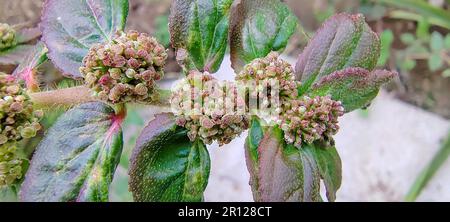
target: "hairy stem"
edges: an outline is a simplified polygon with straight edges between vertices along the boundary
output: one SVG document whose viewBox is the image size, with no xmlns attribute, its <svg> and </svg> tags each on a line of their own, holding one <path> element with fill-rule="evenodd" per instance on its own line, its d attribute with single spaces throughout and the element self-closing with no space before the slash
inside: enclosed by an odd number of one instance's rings
<svg viewBox="0 0 450 222">
<path fill-rule="evenodd" d="M 59 106 L 70 106 L 88 102 L 99 101 L 94 97 L 92 95 L 90 89 L 84 86 L 79 86 L 70 88 L 54 90 L 45 92 L 31 93 L 30 97 L 36 107 L 41 108 Z M 158 89 L 159 98 L 150 104 L 148 105 L 165 106 L 169 107 L 169 102 L 171 94 L 170 90 Z"/>
</svg>

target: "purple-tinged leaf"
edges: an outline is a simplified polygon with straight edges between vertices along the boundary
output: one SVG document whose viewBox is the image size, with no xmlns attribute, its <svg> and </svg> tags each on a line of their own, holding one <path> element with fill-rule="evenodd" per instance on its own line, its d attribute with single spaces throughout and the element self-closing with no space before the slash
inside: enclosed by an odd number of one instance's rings
<svg viewBox="0 0 450 222">
<path fill-rule="evenodd" d="M 16 38 L 17 44 L 12 47 L 0 51 L 0 65 L 17 65 L 21 63 L 28 54 L 33 47 L 31 44 L 32 41 L 37 39 L 41 34 L 39 28 L 28 28 L 19 30 L 16 34 Z"/>
<path fill-rule="evenodd" d="M 29 42 L 33 40 L 35 40 L 41 36 L 41 32 L 39 28 L 27 28 L 17 31 L 16 41 L 17 39 L 18 44 L 28 43 Z"/>
<path fill-rule="evenodd" d="M 0 52 L 0 64 L 3 65 L 15 65 L 20 64 L 33 48 L 33 45 L 28 45 L 22 44 L 24 45 L 18 45 Z"/>
<path fill-rule="evenodd" d="M 236 0 L 232 7 L 230 18 L 230 50 L 232 66 L 237 73 L 247 64 L 255 59 L 264 57 L 272 51 L 280 51 L 284 49 L 297 26 L 297 18 L 289 9 L 286 5 L 279 0 Z"/>
<path fill-rule="evenodd" d="M 312 96 L 323 96 L 330 95 L 334 101 L 341 101 L 344 107 L 346 112 L 350 112 L 356 109 L 367 107 L 377 95 L 382 85 L 390 81 L 397 76 L 397 73 L 385 70 L 380 70 L 370 71 L 360 68 L 347 68 L 333 73 L 320 79 L 317 83 L 313 85 L 309 94 Z"/>
<path fill-rule="evenodd" d="M 342 180 L 342 166 L 340 157 L 335 147 L 325 148 L 313 145 L 308 146 L 302 149 L 306 149 L 311 152 L 314 157 L 318 167 L 320 175 L 324 183 L 327 193 L 326 193 L 328 201 L 333 202 L 336 198 L 336 191 L 340 188 Z"/>
<path fill-rule="evenodd" d="M 89 48 L 95 44 L 107 41 L 114 35 L 116 31 L 124 29 L 128 12 L 129 3 L 128 0 L 47 0 L 44 5 L 43 10 L 41 27 L 43 35 L 43 40 L 49 50 L 49 57 L 52 61 L 67 77 L 76 78 L 82 78 L 78 68 L 81 67 L 84 56 L 87 55 Z"/>
<path fill-rule="evenodd" d="M 26 86 L 28 90 L 35 91 L 39 90 L 39 84 L 36 78 L 37 68 L 43 63 L 48 60 L 47 55 L 48 50 L 42 42 L 38 42 L 29 52 L 25 57 L 23 62 L 19 64 L 19 65 L 16 69 L 13 74 L 17 79 L 25 81 Z"/>
<path fill-rule="evenodd" d="M 299 57 L 296 66 L 296 78 L 304 83 L 300 93 L 302 94 L 308 90 L 310 86 L 321 78 L 330 74 L 336 71 L 351 67 L 357 67 L 366 69 L 372 71 L 376 65 L 380 54 L 380 41 L 377 35 L 370 28 L 365 21 L 364 16 L 360 14 L 356 15 L 339 14 L 332 17 L 324 23 L 322 27 L 318 30 L 307 46 Z"/>
<path fill-rule="evenodd" d="M 207 185 L 210 169 L 210 161 L 209 154 L 204 144 L 200 141 L 191 142 L 187 135 L 187 130 L 176 126 L 174 115 L 165 113 L 156 116 L 143 131 L 138 139 L 130 161 L 131 163 L 129 171 L 130 179 L 129 186 L 135 201 L 144 202 L 160 202 L 201 201 L 203 197 L 203 193 Z"/>
<path fill-rule="evenodd" d="M 223 60 L 227 46 L 229 21 L 229 8 L 234 0 L 174 0 L 171 5 L 170 22 L 169 26 L 172 46 L 177 50 L 177 58 L 181 66 L 187 71 L 194 69 L 215 73 L 219 68 Z"/>
<path fill-rule="evenodd" d="M 112 181 L 115 170 L 120 160 L 123 145 L 121 125 L 122 118 L 117 116 L 111 107 L 102 103 L 94 102 L 80 105 L 63 114 L 49 130 L 38 146 L 34 155 L 20 192 L 20 200 L 30 202 L 37 202 L 94 201 L 108 201 L 109 186 Z"/>
<path fill-rule="evenodd" d="M 257 181 L 258 185 L 257 190 L 253 189 L 255 201 L 264 202 L 301 202 L 320 201 L 320 179 L 319 170 L 313 154 L 305 149 L 295 147 L 291 145 L 287 145 L 284 141 L 282 131 L 277 128 L 272 128 L 266 132 L 258 148 L 258 160 L 255 164 L 258 169 L 257 174 L 251 174 L 251 181 Z"/>
</svg>

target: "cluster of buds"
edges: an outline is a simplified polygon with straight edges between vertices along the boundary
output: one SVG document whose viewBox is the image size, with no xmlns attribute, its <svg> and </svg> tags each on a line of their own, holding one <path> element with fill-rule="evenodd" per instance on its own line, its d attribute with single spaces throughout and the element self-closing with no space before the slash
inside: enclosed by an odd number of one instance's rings
<svg viewBox="0 0 450 222">
<path fill-rule="evenodd" d="M 21 172 L 21 160 L 16 157 L 16 143 L 25 138 L 31 138 L 36 136 L 37 131 L 41 129 L 39 122 L 43 115 L 43 112 L 34 110 L 30 99 L 25 90 L 18 84 L 16 82 L 14 77 L 6 74 L 0 73 L 0 155 L 0 185 L 10 184 L 10 182 L 22 176 L 17 172 Z"/>
<path fill-rule="evenodd" d="M 300 147 L 305 143 L 307 144 L 311 144 L 316 141 L 324 142 L 326 146 L 330 146 L 334 145 L 334 141 L 332 137 L 334 135 L 338 132 L 339 128 L 338 123 L 338 118 L 344 114 L 344 109 L 341 102 L 332 100 L 329 96 L 310 98 L 305 96 L 301 99 L 290 101 L 289 105 L 290 107 L 283 116 L 281 116 L 279 124 L 285 135 L 285 139 L 287 143 Z"/>
<path fill-rule="evenodd" d="M 154 101 L 157 96 L 155 82 L 163 78 L 165 62 L 168 56 L 166 51 L 162 45 L 158 43 L 156 39 L 144 33 L 139 33 L 135 31 L 130 31 L 126 33 L 119 31 L 111 41 L 106 43 L 93 46 L 83 61 L 84 66 L 79 69 L 82 74 L 86 83 L 94 92 L 99 99 L 115 104 L 120 103 L 131 102 L 148 103 Z"/>
<path fill-rule="evenodd" d="M 172 109 L 176 117 L 176 124 L 189 130 L 188 135 L 191 141 L 200 139 L 206 144 L 210 144 L 216 140 L 220 146 L 229 143 L 249 127 L 249 118 L 245 115 L 246 111 L 245 99 L 241 97 L 238 89 L 234 83 L 228 82 L 220 82 L 215 79 L 208 73 L 203 73 L 196 71 L 191 71 L 188 76 L 184 79 L 176 86 L 171 99 Z"/>
<path fill-rule="evenodd" d="M 261 118 L 269 121 L 274 119 L 269 117 L 274 117 L 280 114 L 285 110 L 284 106 L 288 101 L 296 98 L 298 94 L 297 88 L 299 83 L 295 82 L 295 77 L 292 66 L 287 62 L 279 58 L 278 53 L 273 52 L 264 58 L 256 59 L 244 67 L 244 69 L 237 75 L 236 80 L 247 88 L 247 95 L 249 99 L 249 108 L 252 113 L 257 115 Z M 252 108 L 252 104 L 258 104 L 256 107 Z"/>
<path fill-rule="evenodd" d="M 12 184 L 17 180 L 22 178 L 22 160 L 18 157 L 17 152 L 17 148 L 14 143 L 10 143 L 8 146 L 2 145 L 0 148 L 0 187 L 4 186 L 8 186 Z"/>
<path fill-rule="evenodd" d="M 0 50 L 12 47 L 12 46 L 16 45 L 16 32 L 12 27 L 7 24 L 3 23 L 0 23 Z"/>
</svg>

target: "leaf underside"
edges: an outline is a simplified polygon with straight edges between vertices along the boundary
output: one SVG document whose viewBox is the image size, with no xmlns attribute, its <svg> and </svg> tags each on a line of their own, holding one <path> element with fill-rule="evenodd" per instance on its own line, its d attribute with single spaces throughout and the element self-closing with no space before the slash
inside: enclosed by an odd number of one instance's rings
<svg viewBox="0 0 450 222">
<path fill-rule="evenodd" d="M 313 85 L 309 93 L 310 96 L 323 96 L 330 95 L 334 101 L 341 101 L 347 113 L 357 109 L 367 107 L 377 95 L 382 85 L 392 80 L 397 74 L 393 72 L 382 70 L 369 71 L 361 68 L 348 68 L 341 71 L 338 71 L 322 78 L 317 83 Z"/>
<path fill-rule="evenodd" d="M 48 131 L 46 135 L 37 148 L 21 189 L 20 200 L 30 202 L 46 202 L 87 201 L 91 202 L 108 201 L 109 186 L 112 181 L 116 167 L 119 162 L 123 144 L 121 127 L 114 120 L 114 110 L 106 104 L 95 102 L 81 105 L 70 110 L 60 117 L 57 121 Z"/>
<path fill-rule="evenodd" d="M 272 51 L 282 51 L 286 46 L 289 39 L 295 31 L 298 23 L 297 18 L 284 3 L 278 0 L 237 0 L 233 5 L 230 17 L 230 51 L 232 66 L 236 72 L 239 72 L 243 67 L 254 59 L 264 57 Z"/>
<path fill-rule="evenodd" d="M 208 152 L 204 144 L 199 141 L 191 142 L 187 136 L 187 131 L 175 125 L 174 115 L 168 113 L 157 115 L 143 131 L 138 140 L 130 161 L 131 163 L 129 171 L 130 178 L 129 187 L 133 194 L 134 200 L 140 202 L 159 202 L 202 201 L 204 191 L 206 187 L 208 180 L 210 168 L 210 161 Z"/>
<path fill-rule="evenodd" d="M 49 50 L 49 57 L 52 61 L 67 77 L 76 78 L 81 78 L 81 75 L 78 68 L 82 66 L 82 60 L 92 45 L 108 41 L 114 35 L 116 31 L 124 29 L 128 12 L 129 5 L 128 0 L 47 0 L 44 5 L 41 25 L 43 36 L 43 40 Z"/>
</svg>

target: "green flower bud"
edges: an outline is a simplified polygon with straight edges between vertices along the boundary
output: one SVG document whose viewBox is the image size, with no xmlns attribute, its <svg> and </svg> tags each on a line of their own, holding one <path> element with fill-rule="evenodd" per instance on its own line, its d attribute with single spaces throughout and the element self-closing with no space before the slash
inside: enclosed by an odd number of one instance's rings
<svg viewBox="0 0 450 222">
<path fill-rule="evenodd" d="M 0 23 L 0 50 L 6 49 L 15 46 L 17 43 L 16 36 L 16 32 L 12 27 L 7 24 L 3 23 Z"/>
<path fill-rule="evenodd" d="M 210 144 L 216 140 L 220 146 L 229 143 L 249 127 L 249 119 L 245 112 L 246 111 L 245 100 L 238 93 L 236 85 L 230 82 L 219 82 L 207 73 L 201 73 L 197 71 L 191 71 L 189 75 L 177 85 L 173 93 L 171 100 L 173 111 L 177 117 L 176 124 L 189 130 L 188 135 L 191 140 L 201 139 L 206 144 Z"/>
<path fill-rule="evenodd" d="M 25 90 L 18 84 L 16 82 L 13 76 L 2 73 L 0 73 L 0 186 L 10 185 L 22 177 L 22 170 L 21 166 L 22 162 L 17 156 L 17 150 L 16 143 L 24 138 L 30 138 L 35 136 L 37 132 L 41 128 L 39 121 L 43 114 L 41 110 L 34 110 L 30 99 Z"/>
<path fill-rule="evenodd" d="M 20 85 L 16 83 L 14 77 L 0 72 L 0 122 L 1 132 L 0 141 L 5 143 L 9 141 L 14 142 L 24 138 L 21 131 L 25 130 L 25 135 L 29 138 L 35 135 L 36 132 L 30 134 L 31 130 L 27 127 L 36 128 L 40 119 L 43 115 L 42 111 L 33 109 L 32 103 L 25 90 Z M 8 138 L 6 142 L 4 142 L 4 137 Z"/>
<path fill-rule="evenodd" d="M 15 143 L 8 143 L 0 146 L 0 187 L 5 186 L 9 186 L 18 180 L 22 178 L 22 161 L 17 155 L 17 148 Z"/>
<path fill-rule="evenodd" d="M 114 104 L 128 102 L 151 103 L 156 97 L 156 91 L 154 82 L 160 80 L 164 72 L 165 62 L 168 56 L 166 51 L 163 46 L 158 43 L 155 38 L 150 37 L 146 34 L 134 31 L 130 31 L 126 33 L 119 31 L 111 41 L 106 43 L 93 46 L 83 61 L 83 65 L 80 69 L 87 85 L 94 91 L 97 98 Z M 154 60 L 158 60 L 157 64 Z"/>
</svg>

